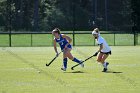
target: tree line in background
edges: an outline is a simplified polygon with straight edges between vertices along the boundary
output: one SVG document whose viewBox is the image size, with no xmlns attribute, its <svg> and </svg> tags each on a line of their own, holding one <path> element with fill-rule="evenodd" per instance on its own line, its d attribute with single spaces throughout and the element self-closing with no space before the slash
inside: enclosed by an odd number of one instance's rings
<svg viewBox="0 0 140 93">
<path fill-rule="evenodd" d="M 133 26 L 133 31 L 140 32 L 140 0 L 131 0 L 132 2 L 131 1 L 132 6 L 132 10 L 133 10 L 132 14 Z"/>
<path fill-rule="evenodd" d="M 140 23 L 139 19 L 140 11 L 139 13 L 140 5 L 140 0 L 1 0 L 0 3 L 0 29 L 4 31 L 14 30 L 15 31 L 49 31 L 53 29 L 54 27 L 58 27 L 62 29 L 63 30 L 90 30 L 94 28 L 95 27 L 100 27 L 102 31 L 103 30 L 120 31 L 132 31 L 132 28 L 140 30 Z"/>
</svg>

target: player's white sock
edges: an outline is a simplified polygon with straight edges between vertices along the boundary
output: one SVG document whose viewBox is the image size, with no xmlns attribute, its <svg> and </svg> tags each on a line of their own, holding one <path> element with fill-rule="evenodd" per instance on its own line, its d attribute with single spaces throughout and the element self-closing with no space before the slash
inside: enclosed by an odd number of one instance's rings
<svg viewBox="0 0 140 93">
<path fill-rule="evenodd" d="M 104 68 L 107 68 L 106 63 L 108 62 L 104 62 L 103 65 Z"/>
</svg>

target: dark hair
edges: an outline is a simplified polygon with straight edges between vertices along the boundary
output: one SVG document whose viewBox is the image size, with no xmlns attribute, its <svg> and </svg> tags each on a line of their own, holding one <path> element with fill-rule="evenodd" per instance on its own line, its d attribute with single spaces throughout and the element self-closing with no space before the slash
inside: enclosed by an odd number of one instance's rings
<svg viewBox="0 0 140 93">
<path fill-rule="evenodd" d="M 60 29 L 59 28 L 55 28 L 52 32 L 60 34 Z"/>
</svg>

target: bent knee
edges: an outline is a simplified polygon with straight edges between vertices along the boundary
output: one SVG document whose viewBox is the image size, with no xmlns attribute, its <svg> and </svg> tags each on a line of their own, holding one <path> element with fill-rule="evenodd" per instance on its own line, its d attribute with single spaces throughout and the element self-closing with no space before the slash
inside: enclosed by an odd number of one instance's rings
<svg viewBox="0 0 140 93">
<path fill-rule="evenodd" d="M 101 59 L 97 59 L 97 62 L 101 62 L 101 63 L 105 61 Z"/>
<path fill-rule="evenodd" d="M 101 60 L 99 59 L 97 59 L 97 62 L 101 62 Z"/>
</svg>

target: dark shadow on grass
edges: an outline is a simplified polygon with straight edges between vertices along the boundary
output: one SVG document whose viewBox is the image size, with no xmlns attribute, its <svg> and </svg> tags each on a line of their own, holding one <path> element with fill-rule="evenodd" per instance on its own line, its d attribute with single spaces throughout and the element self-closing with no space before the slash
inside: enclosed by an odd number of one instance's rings
<svg viewBox="0 0 140 93">
<path fill-rule="evenodd" d="M 115 74 L 119 73 L 123 73 L 124 72 L 120 72 L 112 71 L 108 71 L 104 73 L 115 73 L 113 74 L 117 73 Z"/>
<path fill-rule="evenodd" d="M 74 71 L 72 72 L 63 72 L 66 73 L 86 73 L 82 71 Z"/>
</svg>

